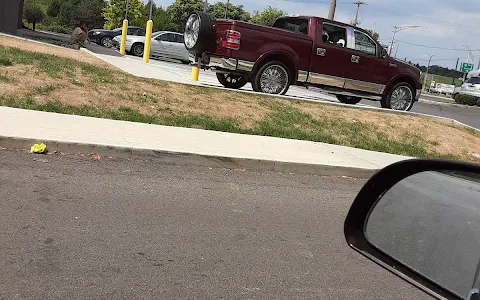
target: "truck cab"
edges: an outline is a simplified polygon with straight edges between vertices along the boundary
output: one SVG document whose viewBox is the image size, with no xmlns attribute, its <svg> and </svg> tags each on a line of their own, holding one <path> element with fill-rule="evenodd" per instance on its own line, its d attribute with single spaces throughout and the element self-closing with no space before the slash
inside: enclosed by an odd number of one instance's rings
<svg viewBox="0 0 480 300">
<path fill-rule="evenodd" d="M 250 82 L 254 91 L 272 94 L 286 94 L 290 85 L 312 86 L 336 95 L 340 102 L 348 104 L 356 104 L 363 98 L 381 101 L 383 108 L 409 111 L 421 93 L 420 71 L 413 66 L 390 57 L 385 49 L 363 29 L 342 23 L 317 17 L 297 16 L 280 18 L 270 27 L 231 20 L 211 19 L 209 15 L 197 12 L 187 20 L 185 35 L 185 44 L 191 55 L 191 60 L 205 68 L 215 71 L 221 84 L 229 88 L 240 88 Z"/>
</svg>

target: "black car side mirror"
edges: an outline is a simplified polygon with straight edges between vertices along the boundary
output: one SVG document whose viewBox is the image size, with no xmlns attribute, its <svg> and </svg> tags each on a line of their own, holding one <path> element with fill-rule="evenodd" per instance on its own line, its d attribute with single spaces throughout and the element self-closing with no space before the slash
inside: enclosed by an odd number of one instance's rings
<svg viewBox="0 0 480 300">
<path fill-rule="evenodd" d="M 364 186 L 353 203 L 345 220 L 344 229 L 345 238 L 349 246 L 379 265 L 438 299 L 479 299 L 480 273 L 480 165 L 440 160 L 405 160 L 389 166 L 375 174 Z"/>
</svg>

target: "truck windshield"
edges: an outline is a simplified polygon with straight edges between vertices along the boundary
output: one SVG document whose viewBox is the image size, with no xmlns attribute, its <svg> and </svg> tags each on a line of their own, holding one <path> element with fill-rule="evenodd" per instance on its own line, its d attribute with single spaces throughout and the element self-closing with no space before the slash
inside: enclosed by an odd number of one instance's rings
<svg viewBox="0 0 480 300">
<path fill-rule="evenodd" d="M 298 18 L 278 18 L 273 25 L 273 27 L 287 30 L 293 32 L 308 35 L 308 19 Z"/>
</svg>

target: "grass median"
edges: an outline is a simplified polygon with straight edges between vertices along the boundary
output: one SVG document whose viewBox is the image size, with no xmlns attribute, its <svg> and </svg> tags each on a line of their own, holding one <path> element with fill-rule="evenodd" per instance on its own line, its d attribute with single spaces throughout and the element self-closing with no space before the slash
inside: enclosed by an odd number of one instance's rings
<svg viewBox="0 0 480 300">
<path fill-rule="evenodd" d="M 0 46 L 0 105 L 21 108 L 154 124 L 196 128 L 246 134 L 261 135 L 322 142 L 396 154 L 420 157 L 443 157 L 472 161 L 479 160 L 472 154 L 480 152 L 480 135 L 477 131 L 444 123 L 435 119 L 342 107 L 326 104 L 287 100 L 259 95 L 138 78 L 117 70 L 91 58 L 78 60 L 71 53 L 53 55 L 45 53 L 26 51 L 11 47 Z"/>
</svg>

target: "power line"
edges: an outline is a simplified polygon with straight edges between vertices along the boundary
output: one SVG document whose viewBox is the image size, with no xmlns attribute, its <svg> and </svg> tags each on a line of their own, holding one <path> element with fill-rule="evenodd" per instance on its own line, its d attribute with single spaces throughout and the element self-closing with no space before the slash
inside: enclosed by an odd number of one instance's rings
<svg viewBox="0 0 480 300">
<path fill-rule="evenodd" d="M 355 4 L 357 6 L 356 11 L 355 20 L 353 21 L 353 25 L 355 26 L 359 25 L 360 22 L 358 20 L 359 13 L 361 5 L 367 5 L 367 3 L 365 2 L 359 1 L 352 3 Z"/>
<path fill-rule="evenodd" d="M 470 52 L 468 51 L 475 52 L 480 52 L 480 49 L 474 49 L 470 50 L 453 48 L 447 48 L 432 46 L 417 44 L 404 41 L 396 40 L 394 41 L 398 42 L 414 46 L 422 47 L 432 49 L 444 50 L 451 51 L 455 51 Z M 383 40 L 385 40 L 384 38 Z"/>
<path fill-rule="evenodd" d="M 373 5 L 372 9 L 378 11 L 389 12 L 398 16 L 400 12 L 401 15 L 406 15 L 424 21 L 428 23 L 432 23 L 441 25 L 454 26 L 468 28 L 472 30 L 480 30 L 480 28 L 463 24 L 454 22 L 452 22 L 441 20 L 430 18 L 424 16 L 413 14 L 406 12 L 401 12 L 387 8 Z"/>
</svg>

